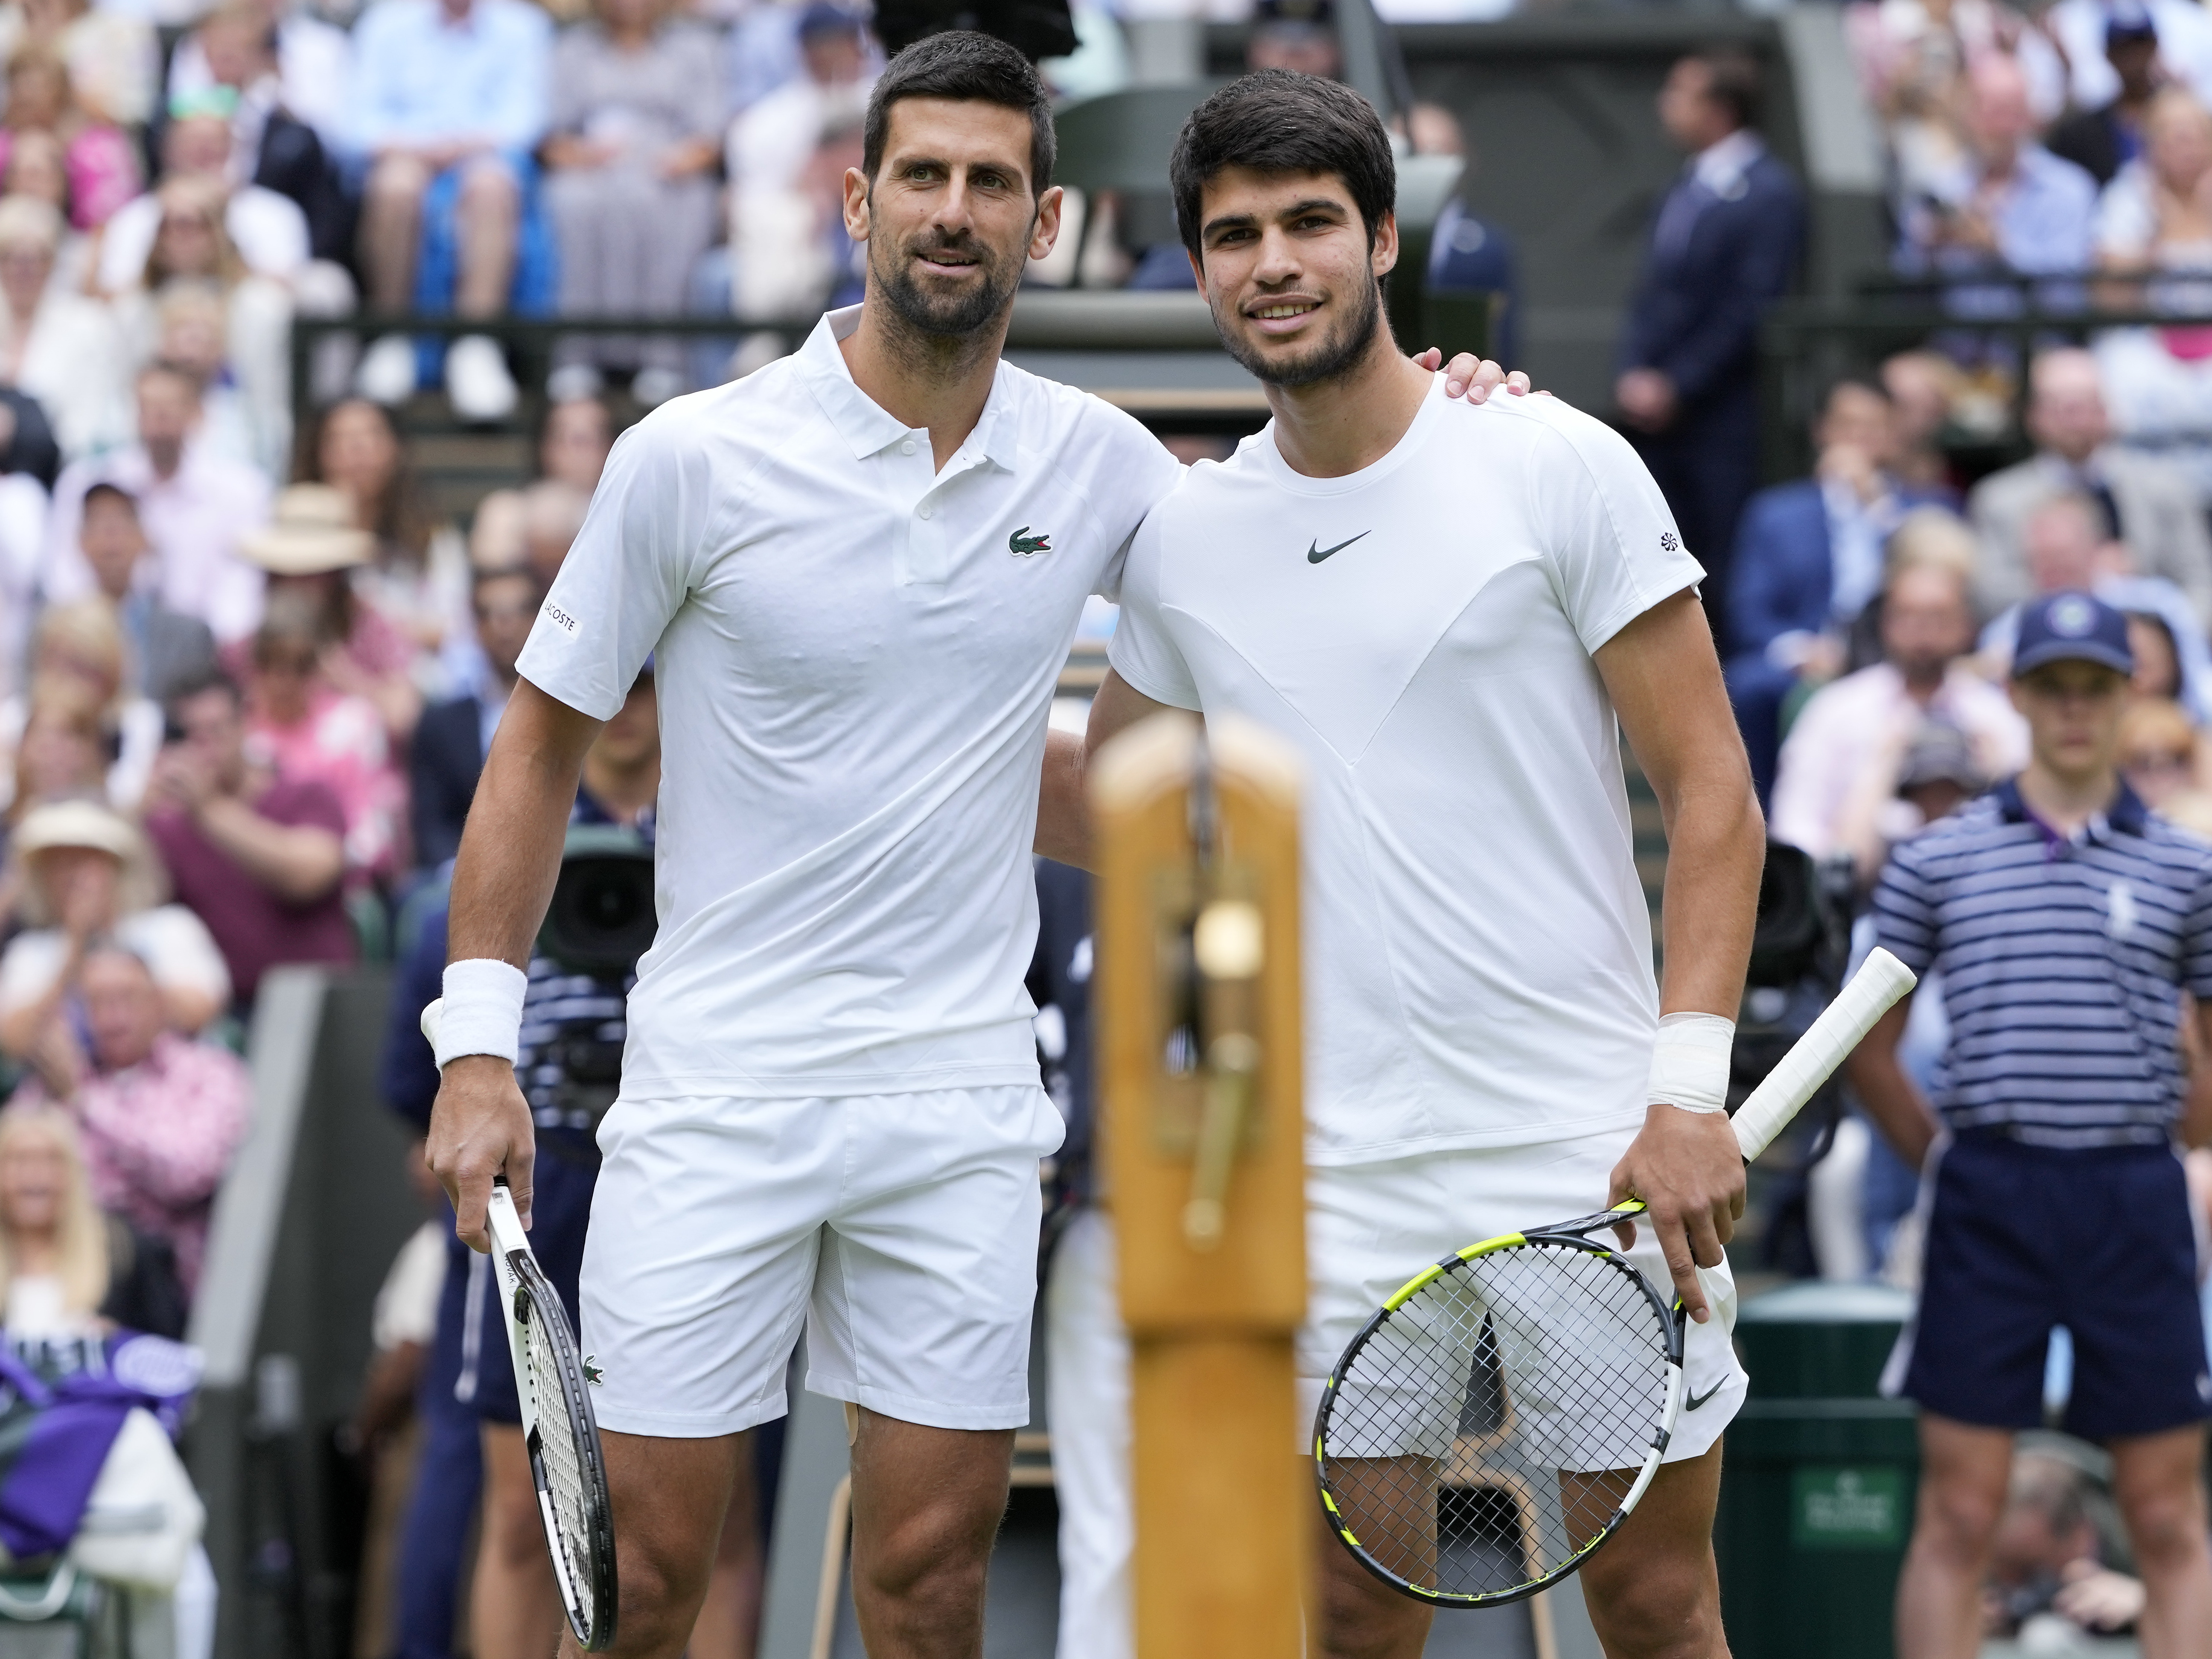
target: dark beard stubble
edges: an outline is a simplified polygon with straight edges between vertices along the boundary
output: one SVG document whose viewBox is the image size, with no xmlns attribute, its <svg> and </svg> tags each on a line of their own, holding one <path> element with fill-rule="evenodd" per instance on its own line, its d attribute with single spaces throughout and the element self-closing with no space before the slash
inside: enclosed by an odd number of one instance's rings
<svg viewBox="0 0 2212 1659">
<path fill-rule="evenodd" d="M 1346 313 L 1332 334 L 1302 356 L 1287 362 L 1267 359 L 1250 346 L 1243 334 L 1224 321 L 1218 307 L 1215 313 L 1216 329 L 1231 356 L 1262 383 L 1288 389 L 1301 388 L 1339 377 L 1368 350 L 1381 325 L 1380 284 L 1371 280 L 1358 295 L 1355 308 Z"/>
</svg>

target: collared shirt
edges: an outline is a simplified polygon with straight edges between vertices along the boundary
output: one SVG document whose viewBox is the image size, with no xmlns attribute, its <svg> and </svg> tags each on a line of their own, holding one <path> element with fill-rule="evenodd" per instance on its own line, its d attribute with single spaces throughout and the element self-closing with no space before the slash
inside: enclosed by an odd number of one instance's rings
<svg viewBox="0 0 2212 1659">
<path fill-rule="evenodd" d="M 1954 663 L 1925 707 L 1912 697 L 1899 669 L 1882 662 L 1835 680 L 1815 692 L 1798 714 L 1782 748 L 1768 824 L 1771 837 L 1820 858 L 1839 850 L 1845 815 L 1861 799 L 1854 794 L 1887 751 L 1900 755 L 1911 733 L 1926 721 L 1947 722 L 1966 735 L 1986 777 L 2009 775 L 2026 764 L 2029 755 L 2027 726 L 2003 690 L 1961 664 Z"/>
<path fill-rule="evenodd" d="M 1741 128 L 1703 150 L 1685 164 L 1681 177 L 1665 199 L 1654 234 L 1656 247 L 1662 253 L 1677 253 L 1687 241 L 1696 222 L 1706 208 L 1719 201 L 1735 199 L 1745 192 L 1745 174 L 1766 149 L 1757 132 Z"/>
<path fill-rule="evenodd" d="M 522 0 L 475 0 L 458 24 L 448 21 L 437 0 L 380 0 L 366 9 L 356 28 L 351 142 L 364 152 L 388 143 L 423 143 L 467 137 L 484 138 L 503 150 L 525 150 L 536 143 L 545 130 L 550 70 L 550 23 L 544 10 Z"/>
<path fill-rule="evenodd" d="M 167 478 L 158 477 L 145 451 L 137 445 L 73 465 L 58 479 L 47 531 L 46 597 L 51 604 L 68 603 L 95 592 L 96 580 L 78 545 L 84 495 L 94 483 L 112 483 L 133 495 L 152 554 L 154 588 L 167 608 L 204 620 L 219 643 L 228 644 L 252 633 L 261 619 L 264 574 L 237 556 L 241 538 L 268 520 L 270 491 L 267 478 L 255 468 L 215 455 L 198 444 L 187 446 L 177 471 Z"/>
<path fill-rule="evenodd" d="M 2011 781 L 1895 850 L 1874 896 L 1880 942 L 1916 970 L 1940 969 L 1953 1038 L 1934 1078 L 1930 1102 L 1951 1129 L 2003 1128 L 2026 1142 L 2063 1147 L 2166 1142 L 2183 1103 L 2185 1081 L 2178 1057 L 2179 988 L 2212 997 L 2212 846 L 2152 815 L 2124 785 L 2112 808 L 2070 838 L 2036 819 Z"/>
<path fill-rule="evenodd" d="M 1884 480 L 1883 493 L 1871 502 L 1863 501 L 1852 486 L 1839 480 L 1824 480 L 1820 487 L 1830 535 L 1832 616 L 1844 624 L 1856 617 L 1881 587 L 1884 574 L 1887 543 L 1904 516 L 1896 492 Z"/>
<path fill-rule="evenodd" d="M 665 403 L 623 436 L 519 663 L 525 678 L 590 716 L 611 717 L 649 652 L 653 653 L 665 751 L 656 871 L 660 930 L 630 1000 L 625 1097 L 894 1092 L 1038 1081 L 1025 978 L 1036 925 L 1030 854 L 1048 704 L 1089 594 L 1117 592 L 1125 546 L 1147 509 L 1175 484 L 1179 466 L 1143 427 L 1098 399 L 1002 363 L 977 425 L 939 470 L 927 430 L 906 427 L 855 386 L 837 343 L 859 325 L 858 307 L 826 316 L 799 352 L 732 385 Z"/>
</svg>

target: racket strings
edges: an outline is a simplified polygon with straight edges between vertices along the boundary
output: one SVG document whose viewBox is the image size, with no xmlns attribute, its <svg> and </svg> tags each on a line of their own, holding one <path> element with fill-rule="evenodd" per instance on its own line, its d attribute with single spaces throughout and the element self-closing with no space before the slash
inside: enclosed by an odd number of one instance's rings
<svg viewBox="0 0 2212 1659">
<path fill-rule="evenodd" d="M 1457 1597 L 1505 1595 L 1546 1581 L 1606 1532 L 1664 1426 L 1668 1390 L 1667 1328 L 1640 1282 L 1604 1255 L 1537 1239 L 1479 1258 L 1425 1285 L 1375 1328 L 1345 1366 L 1322 1430 L 1322 1468 L 1345 1530 L 1383 1571 L 1423 1589 Z"/>
<path fill-rule="evenodd" d="M 569 1583 L 587 1624 L 595 1620 L 594 1578 L 589 1563 L 586 1482 L 577 1445 L 577 1430 L 563 1383 L 561 1357 L 545 1319 L 532 1317 L 528 1323 L 528 1351 L 532 1387 L 538 1422 L 540 1460 L 546 1477 L 556 1533 L 555 1546 L 562 1554 Z"/>
</svg>

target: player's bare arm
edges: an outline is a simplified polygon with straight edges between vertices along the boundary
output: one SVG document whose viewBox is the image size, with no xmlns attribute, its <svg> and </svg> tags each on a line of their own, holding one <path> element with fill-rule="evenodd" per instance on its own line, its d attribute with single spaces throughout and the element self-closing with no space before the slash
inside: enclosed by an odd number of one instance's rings
<svg viewBox="0 0 2212 1659">
<path fill-rule="evenodd" d="M 1662 913 L 1664 954 L 1661 1013 L 1700 1012 L 1735 1020 L 1741 1002 L 1765 851 L 1765 829 L 1704 612 L 1694 594 L 1686 591 L 1644 613 L 1598 649 L 1594 658 L 1629 743 L 1658 798 L 1669 848 Z M 1745 1182 L 1741 1154 L 1726 1116 L 1653 1103 L 1640 1133 L 1613 1174 L 1609 1203 L 1632 1194 L 1645 1200 L 1681 1302 L 1692 1318 L 1703 1323 L 1710 1311 L 1693 1267 L 1718 1266 L 1744 1204 Z"/>
<path fill-rule="evenodd" d="M 565 833 L 586 754 L 601 724 L 521 679 L 513 692 L 491 745 L 461 842 L 452 887 L 448 960 L 492 959 L 526 970 L 535 935 L 557 879 Z M 532 1119 L 508 1060 L 479 1053 L 454 1058 L 444 1069 L 428 1139 L 427 1160 L 454 1206 L 458 1236 L 476 1250 L 489 1249 L 485 1212 L 495 1176 L 504 1173 L 526 1226 L 530 1218 L 534 1136 Z"/>
</svg>

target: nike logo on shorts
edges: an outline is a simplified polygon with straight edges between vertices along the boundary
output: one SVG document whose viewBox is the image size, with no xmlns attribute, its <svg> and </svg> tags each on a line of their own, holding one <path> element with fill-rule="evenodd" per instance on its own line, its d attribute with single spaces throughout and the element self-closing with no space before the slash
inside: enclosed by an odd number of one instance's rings
<svg viewBox="0 0 2212 1659">
<path fill-rule="evenodd" d="M 1685 1401 L 1684 1408 L 1685 1412 L 1694 1412 L 1711 1401 L 1725 1385 L 1728 1379 L 1724 1376 L 1721 1382 L 1717 1382 L 1702 1395 L 1688 1395 Z"/>
</svg>

